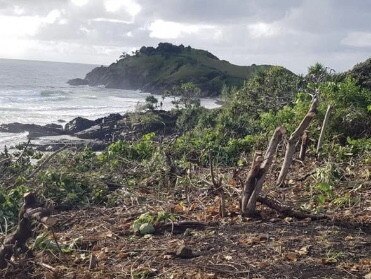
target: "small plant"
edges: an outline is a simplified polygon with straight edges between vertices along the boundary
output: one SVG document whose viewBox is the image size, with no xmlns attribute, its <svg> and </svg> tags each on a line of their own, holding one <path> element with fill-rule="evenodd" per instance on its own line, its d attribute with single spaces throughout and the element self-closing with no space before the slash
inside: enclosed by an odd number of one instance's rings
<svg viewBox="0 0 371 279">
<path fill-rule="evenodd" d="M 145 226 L 146 230 L 148 225 L 155 227 L 154 226 L 161 222 L 172 221 L 176 220 L 175 215 L 174 215 L 165 211 L 160 211 L 156 214 L 148 212 L 141 214 L 133 223 L 133 227 L 134 233 L 138 233 L 138 232 L 142 233 L 143 229 L 141 229 L 144 224 Z"/>
</svg>

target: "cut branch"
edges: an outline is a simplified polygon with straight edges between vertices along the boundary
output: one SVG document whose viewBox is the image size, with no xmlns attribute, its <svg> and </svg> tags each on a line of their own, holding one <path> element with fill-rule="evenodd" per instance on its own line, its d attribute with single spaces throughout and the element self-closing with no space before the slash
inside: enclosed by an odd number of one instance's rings
<svg viewBox="0 0 371 279">
<path fill-rule="evenodd" d="M 317 146 L 317 150 L 316 151 L 318 155 L 320 150 L 320 149 L 322 145 L 323 139 L 325 132 L 326 127 L 328 122 L 331 109 L 331 105 L 328 105 L 325 116 L 323 121 L 319 138 Z"/>
<path fill-rule="evenodd" d="M 255 154 L 254 160 L 246 181 L 244 187 L 242 194 L 241 207 L 241 214 L 244 216 L 254 216 L 256 213 L 256 202 L 261 191 L 264 182 L 265 176 L 270 167 L 272 163 L 273 159 L 277 146 L 281 140 L 283 135 L 285 131 L 283 127 L 278 127 L 273 134 L 265 154 L 264 158 L 259 154 Z"/>
<path fill-rule="evenodd" d="M 308 133 L 309 134 L 308 130 L 305 130 L 301 138 L 301 143 L 299 155 L 299 159 L 302 161 L 306 160 L 305 159 L 307 149 L 308 147 L 309 137 Z"/>
<path fill-rule="evenodd" d="M 315 116 L 317 111 L 318 103 L 318 98 L 314 97 L 309 110 L 297 128 L 291 135 L 288 141 L 288 144 L 286 148 L 285 156 L 284 161 L 282 165 L 280 173 L 276 183 L 278 186 L 282 185 L 286 177 L 293 160 L 293 158 L 295 151 L 296 144 L 301 136 L 302 136 L 304 132 L 308 127 L 310 123 Z"/>
</svg>

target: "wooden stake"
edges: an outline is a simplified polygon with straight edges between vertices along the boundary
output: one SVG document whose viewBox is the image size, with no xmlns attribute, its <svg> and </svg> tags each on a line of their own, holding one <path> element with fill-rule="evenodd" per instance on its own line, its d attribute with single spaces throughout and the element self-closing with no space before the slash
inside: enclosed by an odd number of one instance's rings
<svg viewBox="0 0 371 279">
<path fill-rule="evenodd" d="M 317 146 L 317 150 L 316 151 L 318 156 L 321 147 L 322 145 L 324 135 L 326 126 L 328 122 L 331 109 L 331 105 L 328 105 L 325 116 L 323 121 L 319 138 Z"/>
</svg>

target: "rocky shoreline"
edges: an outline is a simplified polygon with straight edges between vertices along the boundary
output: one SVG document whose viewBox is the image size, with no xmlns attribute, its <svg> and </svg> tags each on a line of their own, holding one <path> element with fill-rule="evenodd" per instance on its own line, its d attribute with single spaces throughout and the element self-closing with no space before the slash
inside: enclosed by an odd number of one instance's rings
<svg viewBox="0 0 371 279">
<path fill-rule="evenodd" d="M 19 133 L 28 132 L 28 137 L 31 141 L 31 146 L 40 151 L 54 151 L 66 145 L 77 146 L 89 146 L 95 151 L 103 150 L 108 145 L 112 142 L 119 139 L 131 141 L 139 138 L 148 133 L 153 132 L 160 136 L 167 136 L 176 133 L 175 126 L 177 118 L 177 113 L 173 111 L 157 110 L 151 110 L 143 112 L 137 112 L 121 114 L 111 114 L 105 117 L 94 120 L 90 120 L 82 117 L 77 117 L 64 125 L 54 124 L 41 125 L 33 124 L 25 124 L 16 122 L 7 124 L 0 124 L 0 132 L 9 133 Z"/>
</svg>

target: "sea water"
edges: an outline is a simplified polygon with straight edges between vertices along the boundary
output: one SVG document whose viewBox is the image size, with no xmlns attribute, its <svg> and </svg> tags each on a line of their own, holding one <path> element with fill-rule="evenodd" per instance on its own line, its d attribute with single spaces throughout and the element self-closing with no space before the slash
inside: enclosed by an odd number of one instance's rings
<svg viewBox="0 0 371 279">
<path fill-rule="evenodd" d="M 130 90 L 110 89 L 101 87 L 79 86 L 71 86 L 67 84 L 67 80 L 79 77 L 83 79 L 84 75 L 98 65 L 51 62 L 16 60 L 0 59 L 0 124 L 16 122 L 43 125 L 52 123 L 63 124 L 78 116 L 93 119 L 105 116 L 111 113 L 123 113 L 134 110 L 144 102 L 149 93 Z M 0 150 L 6 145 L 11 146 L 27 140 L 27 133 L 14 134 L 0 133 Z M 172 98 L 163 99 L 158 96 L 159 101 L 163 102 L 163 109 L 170 109 Z M 214 99 L 204 99 L 200 102 L 207 107 L 217 106 Z"/>
</svg>

